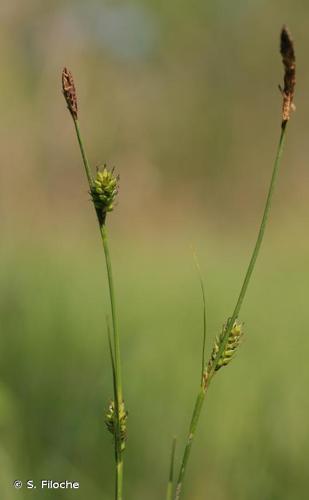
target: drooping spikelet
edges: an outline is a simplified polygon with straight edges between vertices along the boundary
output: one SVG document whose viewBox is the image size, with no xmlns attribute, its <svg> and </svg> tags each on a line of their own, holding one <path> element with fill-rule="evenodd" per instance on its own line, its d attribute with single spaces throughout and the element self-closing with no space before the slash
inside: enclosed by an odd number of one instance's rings
<svg viewBox="0 0 309 500">
<path fill-rule="evenodd" d="M 290 114 L 294 107 L 293 101 L 295 89 L 296 79 L 296 72 L 295 57 L 294 46 L 293 41 L 289 32 L 286 26 L 283 26 L 281 33 L 280 46 L 280 51 L 282 56 L 282 60 L 284 67 L 284 88 L 282 89 L 280 88 L 283 97 L 282 114 L 282 124 L 283 127 L 290 118 Z"/>
<path fill-rule="evenodd" d="M 121 446 L 121 450 L 125 450 L 125 444 L 127 437 L 127 420 L 128 414 L 125 409 L 124 403 L 122 402 L 119 409 L 119 418 L 120 430 L 119 428 Z M 114 435 L 115 435 L 116 429 L 116 420 L 115 405 L 114 401 L 111 401 L 108 410 L 106 414 L 105 421 L 108 431 Z"/>
<path fill-rule="evenodd" d="M 74 82 L 73 77 L 70 71 L 65 67 L 62 72 L 62 87 L 65 100 L 66 100 L 67 106 L 74 120 L 77 120 L 78 116 L 78 111 L 77 98 L 75 86 Z"/>
<path fill-rule="evenodd" d="M 228 338 L 227 342 L 223 351 L 221 354 L 219 359 L 217 359 L 218 354 L 222 346 L 223 342 L 225 342 L 226 329 L 228 324 L 228 322 L 224 324 L 220 335 L 216 338 L 215 342 L 207 368 L 204 374 L 204 383 L 206 383 L 208 379 L 209 373 L 214 370 L 217 371 L 222 367 L 227 365 L 233 357 L 240 343 L 243 336 L 243 331 L 242 324 L 236 320 L 232 328 Z"/>
<path fill-rule="evenodd" d="M 98 169 L 97 174 L 92 187 L 91 188 L 91 196 L 99 218 L 100 224 L 104 224 L 106 217 L 107 213 L 112 211 L 114 207 L 114 202 L 116 197 L 118 193 L 118 186 L 119 176 L 114 175 L 114 169 L 108 170 L 105 164 L 102 170 Z"/>
</svg>

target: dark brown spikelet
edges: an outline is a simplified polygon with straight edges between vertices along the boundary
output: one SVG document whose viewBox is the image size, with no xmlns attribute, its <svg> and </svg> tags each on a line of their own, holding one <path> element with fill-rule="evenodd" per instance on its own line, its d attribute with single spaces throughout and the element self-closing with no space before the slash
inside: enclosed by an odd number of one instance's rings
<svg viewBox="0 0 309 500">
<path fill-rule="evenodd" d="M 293 41 L 289 32 L 286 26 L 283 26 L 281 33 L 280 47 L 280 51 L 282 56 L 282 60 L 284 67 L 284 87 L 285 88 L 281 89 L 283 98 L 282 115 L 282 125 L 286 124 L 290 117 L 291 110 L 295 109 L 294 108 L 293 101 L 295 88 L 296 78 L 295 76 L 296 72 L 295 57 L 294 46 Z"/>
<path fill-rule="evenodd" d="M 73 78 L 71 72 L 65 67 L 62 72 L 62 83 L 63 93 L 69 110 L 74 120 L 77 120 L 78 116 L 77 115 L 78 111 L 76 91 Z"/>
</svg>

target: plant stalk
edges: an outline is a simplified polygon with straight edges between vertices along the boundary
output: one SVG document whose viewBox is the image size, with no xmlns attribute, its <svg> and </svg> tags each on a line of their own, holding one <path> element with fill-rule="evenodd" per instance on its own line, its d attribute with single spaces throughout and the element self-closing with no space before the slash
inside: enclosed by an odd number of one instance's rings
<svg viewBox="0 0 309 500">
<path fill-rule="evenodd" d="M 115 500 L 122 500 L 123 480 L 123 451 L 121 446 L 120 425 L 120 406 L 123 400 L 122 397 L 122 387 L 120 349 L 117 315 L 116 310 L 115 295 L 113 278 L 112 267 L 108 242 L 107 228 L 105 224 L 99 226 L 104 250 L 106 265 L 108 279 L 113 328 L 114 352 L 114 383 L 115 411 L 117 416 L 115 434 L 115 455 L 116 467 Z"/>
<path fill-rule="evenodd" d="M 201 386 L 197 397 L 189 429 L 189 433 L 183 456 L 178 478 L 175 495 L 175 500 L 179 500 L 181 496 L 184 478 L 186 471 L 193 441 L 200 416 L 206 393 L 215 372 L 217 364 L 221 356 L 225 349 L 227 342 L 235 321 L 237 318 L 244 300 L 260 249 L 263 239 L 271 207 L 272 200 L 275 187 L 278 176 L 285 138 L 287 122 L 283 122 L 279 141 L 276 154 L 270 183 L 268 193 L 262 218 L 256 242 L 238 298 L 232 315 L 228 321 L 224 338 L 216 355 L 216 359 Z M 204 370 L 207 370 L 205 365 Z"/>
<path fill-rule="evenodd" d="M 104 223 L 100 228 L 105 257 L 106 265 L 109 287 L 109 291 L 111 308 L 113 329 L 114 337 L 114 348 L 115 370 L 116 385 L 117 391 L 117 396 L 118 404 L 121 404 L 122 400 L 122 387 L 120 350 L 120 346 L 117 317 L 116 310 L 115 295 L 113 278 L 112 267 L 109 248 L 108 242 L 108 238 L 107 229 Z"/>
<path fill-rule="evenodd" d="M 117 500 L 122 500 L 123 482 L 123 461 L 122 452 L 116 464 L 116 479 L 115 498 Z"/>
<path fill-rule="evenodd" d="M 73 120 L 80 149 L 87 178 L 89 184 L 89 188 L 91 188 L 93 184 L 93 178 L 91 172 L 89 163 L 83 142 L 80 131 L 79 124 L 78 120 L 73 118 Z"/>
<path fill-rule="evenodd" d="M 217 363 L 225 349 L 227 342 L 235 321 L 237 318 L 244 300 L 247 290 L 255 265 L 260 250 L 269 216 L 274 191 L 280 167 L 281 160 L 286 133 L 286 128 L 287 122 L 283 122 L 275 159 L 274 163 L 273 170 L 263 215 L 255 245 L 247 270 L 241 289 L 239 296 L 232 315 L 228 321 L 224 338 L 216 357 L 216 361 L 213 365 L 211 372 L 208 374 L 211 378 L 216 368 Z"/>
<path fill-rule="evenodd" d="M 176 444 L 176 436 L 173 440 L 171 456 L 170 461 L 170 466 L 169 477 L 166 495 L 166 500 L 172 500 L 173 492 L 174 469 L 175 456 Z"/>
<path fill-rule="evenodd" d="M 181 495 L 183 483 L 188 461 L 189 459 L 192 445 L 203 405 L 205 397 L 205 390 L 203 386 L 201 386 L 196 400 L 194 409 L 189 429 L 189 432 L 182 460 L 182 462 L 178 477 L 175 496 L 175 500 L 179 500 Z"/>
<path fill-rule="evenodd" d="M 116 420 L 115 439 L 115 455 L 116 469 L 115 492 L 115 500 L 122 500 L 123 482 L 123 451 L 121 446 L 120 423 L 120 406 L 123 402 L 122 393 L 121 361 L 120 356 L 120 346 L 115 296 L 111 259 L 109 250 L 107 229 L 105 223 L 101 224 L 100 219 L 97 213 L 101 237 L 103 245 L 108 280 L 110 301 L 112 318 L 114 347 L 113 368 L 114 390 Z M 87 178 L 90 190 L 94 182 L 91 172 L 89 163 L 83 142 L 79 126 L 78 120 L 73 117 L 73 120 L 80 149 Z M 110 356 L 113 356 L 112 351 Z"/>
</svg>

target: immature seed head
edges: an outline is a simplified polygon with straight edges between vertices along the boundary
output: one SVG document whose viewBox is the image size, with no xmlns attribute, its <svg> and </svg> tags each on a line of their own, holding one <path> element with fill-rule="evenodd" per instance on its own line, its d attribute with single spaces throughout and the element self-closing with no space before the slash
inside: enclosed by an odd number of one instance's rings
<svg viewBox="0 0 309 500">
<path fill-rule="evenodd" d="M 218 354 L 223 342 L 225 342 L 225 337 L 228 321 L 224 324 L 220 335 L 216 338 L 209 362 L 208 363 L 207 368 L 204 374 L 204 383 L 206 383 L 208 379 L 209 374 L 214 368 L 215 363 L 215 371 L 217 371 L 224 366 L 228 365 L 232 359 L 235 353 L 241 342 L 243 335 L 243 329 L 242 324 L 236 320 L 231 330 L 223 351 L 221 354 L 219 359 L 217 359 Z"/>
<path fill-rule="evenodd" d="M 291 111 L 294 109 L 293 101 L 295 89 L 296 79 L 296 72 L 295 57 L 294 46 L 293 41 L 289 32 L 286 26 L 283 26 L 281 33 L 280 46 L 280 51 L 282 56 L 282 60 L 284 67 L 284 88 L 281 90 L 283 98 L 282 113 L 282 125 L 285 125 L 288 120 L 289 120 Z"/>
<path fill-rule="evenodd" d="M 114 169 L 110 170 L 109 171 L 105 164 L 102 170 L 98 169 L 96 177 L 90 191 L 95 208 L 97 212 L 99 218 L 100 224 L 104 224 L 106 217 L 107 213 L 113 211 L 115 199 L 118 193 L 118 186 L 119 176 L 114 174 Z"/>
<path fill-rule="evenodd" d="M 71 72 L 65 67 L 62 72 L 62 82 L 63 94 L 67 104 L 67 106 L 74 120 L 77 120 L 78 116 L 77 96 L 74 81 Z"/>
<path fill-rule="evenodd" d="M 119 423 L 120 429 L 119 429 L 121 445 L 121 450 L 125 450 L 125 444 L 127 437 L 127 422 L 128 414 L 125 409 L 124 402 L 121 402 L 119 410 Z M 115 405 L 114 401 L 111 401 L 108 410 L 106 414 L 105 421 L 107 428 L 113 435 L 115 435 L 116 429 L 116 416 Z"/>
</svg>

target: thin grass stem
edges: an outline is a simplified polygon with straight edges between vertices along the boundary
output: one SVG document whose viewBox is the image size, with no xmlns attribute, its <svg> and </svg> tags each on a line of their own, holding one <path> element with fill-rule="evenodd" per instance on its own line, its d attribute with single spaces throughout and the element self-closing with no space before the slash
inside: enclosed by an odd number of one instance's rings
<svg viewBox="0 0 309 500">
<path fill-rule="evenodd" d="M 109 320 L 108 316 L 107 315 L 106 320 L 107 330 L 108 342 L 111 360 L 112 370 L 113 379 L 114 395 L 115 401 L 117 397 L 117 394 L 115 390 L 116 388 L 116 378 L 115 365 L 113 349 L 111 335 Z"/>
<path fill-rule="evenodd" d="M 88 159 L 83 142 L 81 134 L 78 120 L 73 118 L 73 120 L 79 145 L 82 157 L 85 170 L 87 178 L 89 185 L 90 189 L 93 184 L 93 179 Z"/>
<path fill-rule="evenodd" d="M 189 431 L 180 469 L 178 478 L 177 483 L 175 495 L 175 500 L 179 500 L 181 496 L 183 484 L 184 479 L 191 450 L 192 445 L 195 435 L 203 404 L 205 397 L 205 389 L 201 386 L 196 400 L 194 409 L 190 424 Z"/>
<path fill-rule="evenodd" d="M 110 302 L 111 306 L 112 318 L 114 337 L 114 355 L 115 369 L 117 389 L 117 397 L 119 405 L 122 401 L 122 388 L 121 367 L 120 350 L 120 346 L 116 308 L 115 294 L 111 261 L 109 248 L 108 241 L 108 237 L 106 225 L 105 224 L 100 227 L 100 229 L 105 257 L 109 288 Z"/>
<path fill-rule="evenodd" d="M 200 416 L 207 390 L 215 372 L 217 364 L 227 344 L 229 336 L 233 327 L 234 323 L 237 318 L 244 300 L 248 287 L 256 262 L 260 250 L 269 216 L 274 190 L 278 176 L 285 138 L 287 122 L 283 122 L 279 141 L 275 158 L 270 184 L 264 210 L 257 238 L 237 302 L 232 315 L 228 321 L 224 338 L 221 344 L 215 360 L 210 371 L 207 375 L 207 378 L 200 388 L 196 401 L 191 421 L 187 440 L 178 477 L 175 495 L 175 500 L 179 500 L 181 497 L 184 479 L 191 451 L 192 444 Z"/>
<path fill-rule="evenodd" d="M 110 346 L 112 361 L 113 379 L 115 402 L 115 407 L 116 421 L 114 438 L 115 443 L 116 476 L 115 481 L 115 500 L 122 500 L 123 482 L 123 452 L 121 440 L 120 417 L 120 406 L 123 402 L 122 393 L 121 363 L 120 356 L 120 347 L 116 307 L 115 294 L 111 260 L 108 241 L 107 227 L 105 223 L 101 224 L 99 215 L 97 211 L 98 219 L 101 237 L 103 245 L 108 280 L 110 301 L 112 318 L 114 347 L 114 353 Z M 78 120 L 72 116 L 80 149 L 87 178 L 90 190 L 94 183 L 79 126 Z"/>
<path fill-rule="evenodd" d="M 193 250 L 193 256 L 198 275 L 199 280 L 201 289 L 203 306 L 203 330 L 202 351 L 202 355 L 201 376 L 201 385 L 203 382 L 203 377 L 205 366 L 205 357 L 206 341 L 207 325 L 206 304 L 206 299 L 205 288 L 199 263 L 196 253 Z"/>
<path fill-rule="evenodd" d="M 261 223 L 255 245 L 247 270 L 240 292 L 239 296 L 232 315 L 229 319 L 227 325 L 224 338 L 217 354 L 216 359 L 209 374 L 209 378 L 213 377 L 217 364 L 217 363 L 225 349 L 227 342 L 235 321 L 238 316 L 246 294 L 248 287 L 256 262 L 260 250 L 269 216 L 274 190 L 279 172 L 285 139 L 287 122 L 284 122 L 281 129 L 281 132 L 276 155 L 271 179 L 265 206 Z"/>
<path fill-rule="evenodd" d="M 168 483 L 166 496 L 166 500 L 172 500 L 173 491 L 174 471 L 175 454 L 176 446 L 176 437 L 174 437 L 172 445 L 171 457 L 170 462 L 169 478 Z"/>
<path fill-rule="evenodd" d="M 116 464 L 116 476 L 115 495 L 115 499 L 118 500 L 122 500 L 123 496 L 122 497 L 123 485 L 123 455 L 121 452 L 120 455 Z"/>
</svg>

